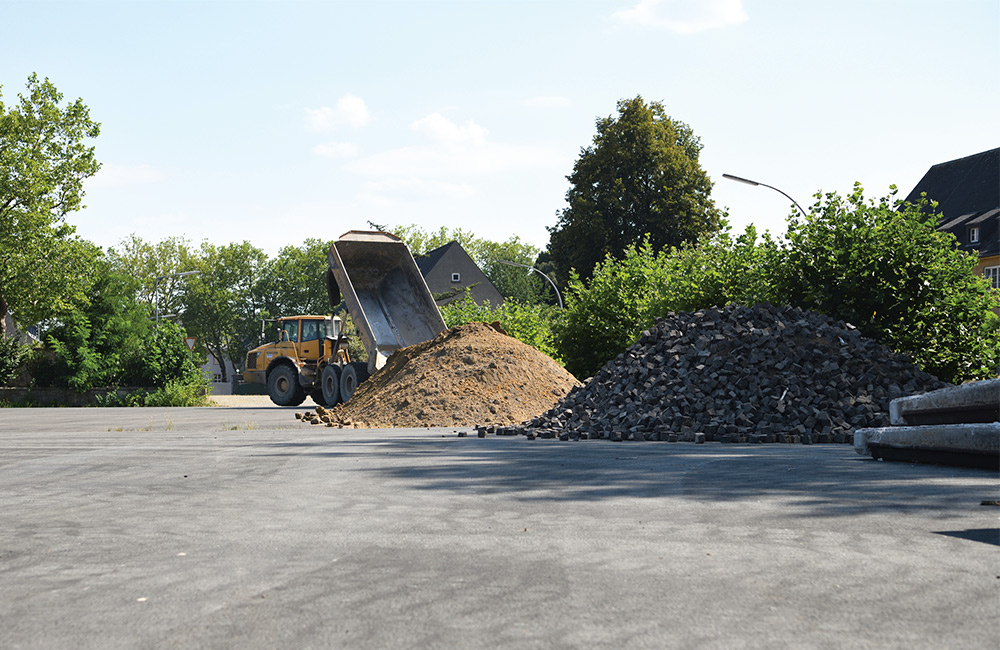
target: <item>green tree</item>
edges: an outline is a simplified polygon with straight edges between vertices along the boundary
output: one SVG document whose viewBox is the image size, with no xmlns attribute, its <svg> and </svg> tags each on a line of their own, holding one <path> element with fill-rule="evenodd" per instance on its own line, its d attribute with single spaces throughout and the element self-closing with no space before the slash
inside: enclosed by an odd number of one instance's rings
<svg viewBox="0 0 1000 650">
<path fill-rule="evenodd" d="M 548 249 L 560 283 L 566 283 L 573 268 L 583 280 L 589 279 L 596 264 L 609 255 L 619 259 L 628 246 L 639 244 L 648 233 L 652 247 L 658 250 L 693 242 L 719 228 L 723 218 L 710 197 L 712 184 L 698 161 L 702 145 L 689 126 L 668 116 L 661 102 L 647 103 L 638 96 L 618 103 L 618 115 L 598 119 L 593 144 L 583 149 L 568 179 L 571 185 L 566 195 L 568 206 L 559 213 L 556 225 L 551 228 Z"/>
<path fill-rule="evenodd" d="M 108 251 L 108 257 L 114 269 L 138 280 L 137 297 L 154 311 L 158 309 L 160 316 L 180 313 L 183 303 L 182 293 L 187 286 L 183 276 L 176 275 L 191 270 L 183 265 L 192 257 L 190 243 L 186 238 L 178 236 L 169 237 L 155 243 L 145 241 L 133 233 L 131 236 L 121 241 L 118 246 Z"/>
<path fill-rule="evenodd" d="M 331 309 L 325 283 L 326 272 L 329 267 L 327 255 L 331 242 L 308 237 L 300 246 L 284 246 L 275 258 L 269 260 L 261 269 L 261 276 L 255 290 L 258 295 L 263 312 L 261 317 L 270 318 L 301 314 L 330 314 Z"/>
<path fill-rule="evenodd" d="M 199 249 L 191 252 L 191 257 L 184 261 L 185 267 L 200 271 L 200 275 L 188 276 L 182 318 L 186 332 L 197 338 L 199 343 L 216 361 L 222 369 L 222 381 L 228 381 L 225 363 L 227 359 L 237 368 L 243 364 L 247 351 L 255 344 L 259 336 L 261 307 L 257 287 L 267 260 L 267 255 L 247 242 L 218 246 L 203 242 Z"/>
<path fill-rule="evenodd" d="M 92 146 L 85 145 L 85 139 L 99 136 L 100 125 L 90 119 L 89 110 L 80 99 L 61 107 L 62 95 L 48 79 L 41 81 L 34 73 L 28 79 L 26 91 L 15 105 L 5 106 L 0 95 L 0 335 L 5 333 L 4 317 L 11 310 L 23 323 L 35 323 L 64 313 L 72 303 L 85 303 L 88 278 L 80 255 L 87 252 L 73 235 L 75 229 L 64 222 L 65 215 L 82 207 L 83 181 L 100 170 Z"/>
<path fill-rule="evenodd" d="M 51 358 L 50 362 L 41 361 L 35 364 L 35 379 L 42 384 L 54 383 L 68 386 L 80 392 L 96 387 L 132 386 L 160 388 L 173 380 L 196 386 L 203 383 L 183 340 L 183 335 L 174 324 L 166 321 L 157 329 L 151 320 L 151 308 L 136 295 L 141 280 L 115 270 L 110 259 L 99 258 L 92 271 L 93 276 L 88 304 L 66 311 L 58 323 L 48 331 L 45 338 L 52 357 L 43 354 L 43 359 Z"/>
</svg>

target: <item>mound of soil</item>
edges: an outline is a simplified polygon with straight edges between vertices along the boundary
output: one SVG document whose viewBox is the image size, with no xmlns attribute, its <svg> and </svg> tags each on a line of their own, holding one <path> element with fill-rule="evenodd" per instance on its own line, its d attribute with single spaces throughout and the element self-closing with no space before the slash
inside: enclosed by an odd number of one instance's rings
<svg viewBox="0 0 1000 650">
<path fill-rule="evenodd" d="M 390 356 L 385 366 L 360 386 L 349 401 L 322 413 L 332 425 L 379 428 L 469 426 L 483 423 L 508 424 L 522 422 L 547 410 L 580 382 L 548 356 L 486 324 L 470 323 L 449 330 L 426 342 L 398 350 Z"/>
<path fill-rule="evenodd" d="M 507 427 L 500 432 L 542 437 L 681 441 L 756 442 L 852 442 L 855 428 L 889 425 L 888 406 L 893 398 L 942 388 L 946 384 L 914 366 L 911 361 L 864 337 L 852 326 L 813 312 L 769 305 L 730 306 L 689 313 L 672 313 L 641 335 L 639 342 L 605 365 L 586 385 L 574 390 L 551 409 L 518 427 Z"/>
</svg>

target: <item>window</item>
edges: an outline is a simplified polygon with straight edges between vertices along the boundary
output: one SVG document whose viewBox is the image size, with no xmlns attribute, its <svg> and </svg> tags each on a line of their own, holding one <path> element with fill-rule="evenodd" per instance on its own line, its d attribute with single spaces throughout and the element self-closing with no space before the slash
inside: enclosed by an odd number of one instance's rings
<svg viewBox="0 0 1000 650">
<path fill-rule="evenodd" d="M 298 342 L 298 323 L 297 319 L 292 321 L 285 321 L 283 325 L 283 333 L 280 339 L 283 341 Z"/>
<path fill-rule="evenodd" d="M 451 276 L 451 280 L 454 284 L 455 283 L 461 282 L 461 277 L 460 273 L 452 273 Z"/>
<path fill-rule="evenodd" d="M 979 226 L 969 227 L 969 243 L 979 243 Z"/>
<path fill-rule="evenodd" d="M 319 323 L 315 320 L 302 320 L 302 342 L 318 340 L 319 336 Z"/>
<path fill-rule="evenodd" d="M 1000 289 L 1000 266 L 994 266 L 984 268 L 984 277 L 991 282 L 991 286 L 995 289 Z"/>
</svg>

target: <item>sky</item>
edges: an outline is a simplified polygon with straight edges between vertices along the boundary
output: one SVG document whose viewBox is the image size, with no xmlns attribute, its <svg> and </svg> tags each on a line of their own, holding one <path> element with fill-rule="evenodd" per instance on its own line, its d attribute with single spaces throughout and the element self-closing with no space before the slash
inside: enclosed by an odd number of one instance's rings
<svg viewBox="0 0 1000 650">
<path fill-rule="evenodd" d="M 662 103 L 668 115 L 691 126 L 703 145 L 700 163 L 714 183 L 712 197 L 738 232 L 752 222 L 759 229 L 782 233 L 792 204 L 778 192 L 722 179 L 725 172 L 777 187 L 808 209 L 817 191 L 847 193 L 860 181 L 870 198 L 885 196 L 893 183 L 904 197 L 932 165 L 1000 147 L 1000 49 L 1000 2 L 992 0 L 451 0 L 424 1 L 164 0 L 50 2 L 0 0 L 0 90 L 7 106 L 17 99 L 32 71 L 51 80 L 67 99 L 82 98 L 102 132 L 93 143 L 103 169 L 86 183 L 85 209 L 67 216 L 81 237 L 110 248 L 132 234 L 153 242 L 172 236 L 221 244 L 246 241 L 272 255 L 307 238 L 335 239 L 348 230 L 415 225 L 428 230 L 461 228 L 483 238 L 502 242 L 514 236 L 543 250 L 562 207 L 574 161 L 596 134 L 595 120 L 617 114 L 617 101 L 638 96 Z"/>
</svg>

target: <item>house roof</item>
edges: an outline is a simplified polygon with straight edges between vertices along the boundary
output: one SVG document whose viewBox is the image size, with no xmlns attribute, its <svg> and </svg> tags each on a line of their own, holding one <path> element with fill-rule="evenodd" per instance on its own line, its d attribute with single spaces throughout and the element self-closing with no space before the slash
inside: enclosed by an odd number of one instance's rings
<svg viewBox="0 0 1000 650">
<path fill-rule="evenodd" d="M 921 193 L 926 193 L 928 198 L 938 202 L 938 210 L 947 219 L 955 219 L 961 216 L 981 213 L 1000 207 L 1000 147 L 963 158 L 933 165 L 904 200 L 911 203 L 919 200 Z"/>
<path fill-rule="evenodd" d="M 982 257 L 1000 254 L 1000 148 L 998 148 L 932 166 L 904 200 L 912 203 L 918 201 L 923 192 L 927 198 L 938 202 L 937 210 L 940 214 L 939 230 L 954 233 L 961 250 L 975 251 Z M 974 240 L 970 234 L 972 227 L 979 227 L 978 238 Z"/>
<path fill-rule="evenodd" d="M 448 251 L 453 246 L 459 245 L 457 241 L 453 241 L 430 251 L 414 259 L 422 275 L 426 276 L 429 271 L 433 268 Z"/>
</svg>

